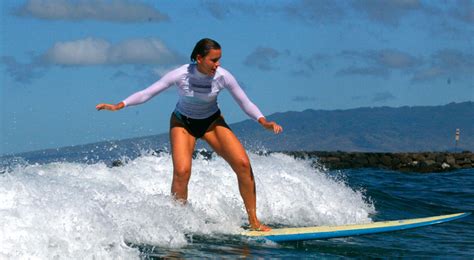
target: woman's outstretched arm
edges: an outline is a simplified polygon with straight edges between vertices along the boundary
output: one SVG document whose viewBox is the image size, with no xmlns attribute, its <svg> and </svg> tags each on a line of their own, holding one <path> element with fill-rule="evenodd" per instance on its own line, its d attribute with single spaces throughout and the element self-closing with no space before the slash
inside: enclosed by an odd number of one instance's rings
<svg viewBox="0 0 474 260">
<path fill-rule="evenodd" d="M 129 106 L 141 104 L 149 100 L 153 97 L 157 95 L 165 90 L 174 84 L 181 74 L 183 70 L 187 69 L 186 65 L 179 68 L 169 72 L 165 75 L 159 80 L 147 88 L 137 92 L 131 95 L 121 102 L 115 105 L 111 104 L 106 104 L 102 103 L 97 105 L 96 108 L 98 110 L 104 110 L 102 109 L 113 111 L 119 110 L 125 107 L 125 106 Z"/>
</svg>

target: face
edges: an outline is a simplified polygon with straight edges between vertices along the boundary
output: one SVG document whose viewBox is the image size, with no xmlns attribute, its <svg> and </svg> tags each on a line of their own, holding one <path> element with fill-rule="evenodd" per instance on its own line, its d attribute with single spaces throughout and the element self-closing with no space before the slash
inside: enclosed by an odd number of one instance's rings
<svg viewBox="0 0 474 260">
<path fill-rule="evenodd" d="M 222 51 L 219 49 L 211 49 L 207 55 L 203 57 L 201 55 L 197 55 L 196 59 L 197 65 L 197 69 L 202 73 L 207 75 L 212 76 L 215 74 L 217 69 L 220 65 L 220 61 L 219 61 L 222 55 Z"/>
</svg>

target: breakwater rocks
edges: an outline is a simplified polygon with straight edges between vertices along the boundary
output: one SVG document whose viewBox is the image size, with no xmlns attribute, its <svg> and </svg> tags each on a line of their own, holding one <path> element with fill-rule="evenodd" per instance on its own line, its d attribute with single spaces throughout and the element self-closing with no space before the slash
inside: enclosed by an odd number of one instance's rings
<svg viewBox="0 0 474 260">
<path fill-rule="evenodd" d="M 441 172 L 474 167 L 474 153 L 467 151 L 459 153 L 439 152 L 396 153 L 376 153 L 354 152 L 324 152 L 320 151 L 302 152 L 290 151 L 292 152 L 282 152 L 299 158 L 311 158 L 315 159 L 315 163 L 331 169 L 364 168 L 377 168 L 408 172 L 420 172 L 424 173 L 435 172 Z"/>
<path fill-rule="evenodd" d="M 282 153 L 298 158 L 313 159 L 313 166 L 318 167 L 322 166 L 331 169 L 368 168 L 373 168 L 388 169 L 406 172 L 419 172 L 424 173 L 439 172 L 443 172 L 461 169 L 474 168 L 474 153 L 466 151 L 460 153 L 440 152 L 393 153 L 342 152 L 342 151 L 331 152 L 319 151 L 278 151 Z M 199 157 L 208 160 L 215 156 L 215 152 L 204 150 L 198 150 L 193 153 L 193 159 Z M 111 161 L 110 167 L 119 167 L 125 164 L 120 160 Z M 152 154 L 168 153 L 167 151 L 157 150 Z M 259 155 L 266 155 L 274 152 L 260 152 Z"/>
</svg>

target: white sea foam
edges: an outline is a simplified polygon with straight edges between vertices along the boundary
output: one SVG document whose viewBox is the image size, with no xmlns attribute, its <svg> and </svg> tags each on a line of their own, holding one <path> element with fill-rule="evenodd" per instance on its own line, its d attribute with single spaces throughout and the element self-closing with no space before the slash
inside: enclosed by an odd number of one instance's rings
<svg viewBox="0 0 474 260">
<path fill-rule="evenodd" d="M 175 203 L 169 195 L 172 175 L 172 159 L 167 153 L 157 156 L 143 156 L 128 162 L 122 167 L 110 168 L 101 163 L 91 165 L 65 162 L 40 165 L 17 166 L 0 175 L 0 258 L 93 258 L 139 258 L 139 252 L 125 243 L 146 244 L 169 248 L 183 247 L 189 243 L 185 234 L 194 234 L 214 236 L 221 234 L 238 234 L 247 221 L 245 211 L 238 190 L 236 176 L 222 158 L 214 157 L 210 160 L 198 157 L 193 162 L 193 171 L 189 187 L 189 204 L 184 207 Z M 332 178 L 326 173 L 312 168 L 308 160 L 297 160 L 284 154 L 273 154 L 266 156 L 250 154 L 257 185 L 258 213 L 261 220 L 266 223 L 289 226 L 303 226 L 370 222 L 369 214 L 374 212 L 373 205 L 364 200 L 363 194 Z"/>
</svg>

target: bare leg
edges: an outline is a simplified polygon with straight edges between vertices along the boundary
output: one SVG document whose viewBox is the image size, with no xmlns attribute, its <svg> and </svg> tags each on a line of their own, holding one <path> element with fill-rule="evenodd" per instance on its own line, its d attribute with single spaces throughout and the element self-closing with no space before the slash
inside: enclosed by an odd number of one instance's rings
<svg viewBox="0 0 474 260">
<path fill-rule="evenodd" d="M 183 203 L 186 203 L 188 194 L 188 185 L 191 174 L 192 155 L 195 147 L 196 140 L 188 131 L 172 118 L 171 121 L 170 137 L 173 163 L 173 176 L 171 192 L 175 199 Z"/>
<path fill-rule="evenodd" d="M 212 148 L 230 164 L 237 176 L 240 194 L 241 194 L 248 216 L 249 221 L 251 228 L 265 231 L 270 230 L 270 228 L 260 223 L 256 215 L 256 195 L 255 182 L 249 159 L 244 148 L 240 142 L 230 129 L 227 128 L 218 124 L 214 124 L 203 137 Z"/>
</svg>

